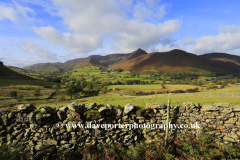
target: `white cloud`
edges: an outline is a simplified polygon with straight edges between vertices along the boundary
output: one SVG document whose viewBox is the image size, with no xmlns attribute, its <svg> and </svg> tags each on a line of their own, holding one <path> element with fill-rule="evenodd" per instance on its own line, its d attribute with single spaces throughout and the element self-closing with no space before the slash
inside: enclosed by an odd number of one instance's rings
<svg viewBox="0 0 240 160">
<path fill-rule="evenodd" d="M 240 49 L 240 45 L 239 40 L 240 42 L 240 27 L 230 26 L 222 26 L 221 25 L 219 34 L 216 36 L 206 36 L 196 39 L 196 41 L 192 47 L 191 46 L 191 51 L 194 53 L 201 54 L 213 52 L 221 52 L 236 53 L 236 50 Z"/>
<path fill-rule="evenodd" d="M 22 51 L 34 54 L 38 56 L 42 59 L 49 60 L 56 60 L 57 58 L 57 57 L 56 53 L 54 53 L 48 50 L 48 48 L 43 48 L 39 46 L 37 41 L 30 40 L 26 42 L 19 47 Z"/>
<path fill-rule="evenodd" d="M 133 6 L 133 10 L 134 14 L 133 14 L 135 19 L 142 21 L 149 19 L 155 19 L 156 21 L 160 21 L 166 13 L 165 10 L 166 4 L 157 5 L 157 3 L 159 3 L 159 1 L 157 2 L 156 0 L 146 0 L 146 3 L 142 2 L 140 2 L 136 4 Z"/>
<path fill-rule="evenodd" d="M 169 45 L 161 46 L 157 47 L 157 51 L 160 52 L 165 52 L 170 51 L 174 49 L 180 49 L 186 51 L 187 49 L 187 47 L 183 45 L 175 44 L 171 44 L 173 45 Z"/>
<path fill-rule="evenodd" d="M 50 26 L 46 27 L 38 27 L 40 28 L 33 27 L 33 28 L 35 32 L 36 33 L 45 39 L 46 39 L 52 44 L 61 45 L 65 46 L 66 49 L 74 53 L 81 53 L 90 52 L 100 46 L 101 46 L 102 41 L 103 37 L 99 37 L 102 35 L 81 34 L 62 33 L 54 28 Z"/>
<path fill-rule="evenodd" d="M 35 15 L 35 14 L 34 10 L 28 7 L 25 7 L 20 5 L 15 1 L 13 1 L 13 3 L 15 6 L 16 10 L 18 14 L 19 16 L 19 14 L 23 16 L 24 18 L 25 19 L 31 22 L 35 21 L 34 20 L 34 18 L 30 17 L 29 14 L 31 15 Z"/>
<path fill-rule="evenodd" d="M 6 58 L 2 58 L 2 61 L 5 66 L 7 65 L 10 66 L 22 67 L 32 65 L 38 63 L 43 63 L 46 61 L 42 61 L 38 59 L 32 59 L 22 58 L 14 59 Z"/>
<path fill-rule="evenodd" d="M 149 23 L 145 23 L 139 24 L 139 22 L 132 21 L 126 27 L 120 34 L 116 34 L 113 39 L 116 40 L 111 44 L 119 51 L 123 51 L 121 52 L 127 51 L 129 52 L 134 50 L 137 48 L 141 48 L 147 51 L 154 47 L 161 42 L 161 38 L 163 38 L 170 35 L 179 28 L 180 28 L 180 22 L 175 20 L 164 21 L 166 22 L 157 25 Z"/>
<path fill-rule="evenodd" d="M 183 43 L 184 45 L 188 45 L 193 44 L 197 41 L 196 40 L 192 38 L 188 38 L 184 40 Z"/>
<path fill-rule="evenodd" d="M 1 3 L 0 1 L 0 20 L 7 19 L 11 20 L 11 21 L 16 23 L 17 22 L 21 19 L 27 20 L 28 21 L 33 22 L 34 18 L 29 15 L 35 15 L 35 14 L 34 10 L 33 10 L 28 7 L 26 7 L 22 6 L 15 1 L 13 1 L 13 4 Z"/>
<path fill-rule="evenodd" d="M 180 28 L 181 24 L 179 20 L 170 20 L 160 23 L 159 21 L 165 13 L 164 9 L 165 5 L 159 5 L 151 6 L 158 3 L 153 1 L 148 3 L 147 7 L 140 2 L 135 4 L 130 0 L 123 0 L 117 1 L 113 0 L 95 1 L 91 0 L 87 1 L 83 0 L 72 0 L 66 1 L 52 0 L 53 4 L 58 8 L 58 15 L 63 18 L 63 24 L 67 25 L 69 31 L 68 33 L 64 33 L 51 26 L 34 27 L 34 32 L 36 33 L 53 44 L 62 45 L 68 50 L 74 53 L 89 53 L 99 48 L 103 47 L 103 42 L 106 41 L 117 51 L 122 53 L 131 51 L 131 52 L 138 48 L 142 48 L 148 50 L 154 49 L 157 44 L 160 43 L 160 39 L 173 33 Z M 158 23 L 152 23 L 149 21 L 143 21 L 143 20 L 151 17 L 154 15 L 153 19 Z M 142 8 L 145 12 L 139 12 Z M 129 17 L 128 14 L 134 15 Z M 105 38 L 109 35 L 108 39 Z"/>
<path fill-rule="evenodd" d="M 0 20 L 2 20 L 6 18 L 7 19 L 9 19 L 14 22 L 17 22 L 19 19 L 17 15 L 17 13 L 14 9 L 10 7 L 4 6 L 1 5 L 0 8 Z"/>
</svg>

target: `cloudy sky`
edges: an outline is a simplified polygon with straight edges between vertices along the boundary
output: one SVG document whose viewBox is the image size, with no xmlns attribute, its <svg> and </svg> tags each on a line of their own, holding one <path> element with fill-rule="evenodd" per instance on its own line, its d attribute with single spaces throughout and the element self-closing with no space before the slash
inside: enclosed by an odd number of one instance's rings
<svg viewBox="0 0 240 160">
<path fill-rule="evenodd" d="M 240 1 L 232 0 L 148 0 L 11 0 L 0 0 L 0 60 L 6 65 L 11 65 L 21 67 L 37 63 L 50 62 L 64 62 L 71 59 L 86 57 L 90 55 L 105 55 L 115 53 L 131 53 L 140 47 L 149 53 L 157 51 L 161 52 L 171 50 L 176 48 L 185 50 L 192 53 L 199 54 L 214 52 L 223 52 L 238 55 L 240 56 L 240 23 L 239 19 L 240 15 Z"/>
</svg>

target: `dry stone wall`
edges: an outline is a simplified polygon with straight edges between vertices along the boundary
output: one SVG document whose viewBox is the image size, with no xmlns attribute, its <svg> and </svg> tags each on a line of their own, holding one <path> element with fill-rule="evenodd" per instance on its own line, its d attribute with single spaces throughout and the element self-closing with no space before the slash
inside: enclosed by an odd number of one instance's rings
<svg viewBox="0 0 240 160">
<path fill-rule="evenodd" d="M 74 102 L 66 106 L 59 106 L 53 109 L 47 106 L 42 106 L 39 111 L 35 111 L 35 106 L 28 104 L 19 105 L 18 111 L 4 111 L 0 112 L 0 145 L 10 145 L 19 144 L 24 145 L 31 150 L 31 154 L 37 154 L 43 149 L 50 149 L 57 153 L 71 150 L 75 150 L 79 147 L 84 147 L 84 145 L 105 146 L 111 146 L 111 144 L 120 143 L 128 147 L 145 139 L 149 143 L 162 140 L 165 135 L 165 130 L 162 128 L 152 129 L 155 127 L 149 128 L 143 128 L 144 124 L 150 126 L 153 124 L 166 124 L 167 118 L 167 105 L 159 103 L 147 103 L 145 108 L 136 107 L 130 104 L 124 106 L 98 105 L 96 103 L 80 104 Z M 184 102 L 182 106 L 170 106 L 170 124 L 188 124 L 188 126 L 196 123 L 200 125 L 200 129 L 194 129 L 190 128 L 186 129 L 181 128 L 175 129 L 170 129 L 169 134 L 169 139 L 173 138 L 174 133 L 178 133 L 179 138 L 190 132 L 194 134 L 197 138 L 200 133 L 205 132 L 217 135 L 219 143 L 239 143 L 240 130 L 240 106 L 229 107 L 228 103 L 217 103 L 213 105 L 203 105 Z M 134 124 L 138 124 L 138 128 L 119 128 L 118 124 Z M 95 126 L 104 124 L 110 124 L 118 126 L 107 129 Z M 79 125 L 92 126 L 91 128 L 80 128 Z M 68 128 L 66 125 L 76 124 L 77 126 Z M 143 127 L 139 128 L 141 123 Z"/>
</svg>

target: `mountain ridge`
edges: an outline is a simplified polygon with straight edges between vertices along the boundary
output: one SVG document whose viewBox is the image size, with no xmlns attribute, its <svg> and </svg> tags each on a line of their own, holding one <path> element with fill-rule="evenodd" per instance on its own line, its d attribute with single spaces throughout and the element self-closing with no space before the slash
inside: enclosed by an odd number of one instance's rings
<svg viewBox="0 0 240 160">
<path fill-rule="evenodd" d="M 164 52 L 158 52 L 148 53 L 140 48 L 133 52 L 124 54 L 120 53 L 111 54 L 103 56 L 99 55 L 92 55 L 86 58 L 79 58 L 75 59 L 62 63 L 58 62 L 54 63 L 46 63 L 38 64 L 27 66 L 22 68 L 27 70 L 31 69 L 37 71 L 52 71 L 54 70 L 58 72 L 68 71 L 74 69 L 90 66 L 106 67 L 113 68 L 119 68 L 136 72 L 156 72 L 161 71 L 176 72 L 180 72 L 184 71 L 189 72 L 236 72 L 240 73 L 240 57 L 238 56 L 225 53 L 209 53 L 202 55 L 198 55 L 184 51 L 179 49 L 175 49 L 170 51 Z M 227 65 L 230 67 L 223 67 Z"/>
</svg>

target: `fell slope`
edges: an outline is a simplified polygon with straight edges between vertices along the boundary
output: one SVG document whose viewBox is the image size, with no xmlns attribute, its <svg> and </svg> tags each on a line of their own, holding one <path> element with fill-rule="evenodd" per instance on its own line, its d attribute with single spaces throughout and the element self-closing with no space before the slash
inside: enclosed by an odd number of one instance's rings
<svg viewBox="0 0 240 160">
<path fill-rule="evenodd" d="M 21 79 L 34 80 L 34 78 L 21 74 L 18 73 L 12 70 L 7 67 L 4 66 L 2 61 L 1 63 L 0 61 L 0 79 Z"/>
<path fill-rule="evenodd" d="M 137 53 L 135 52 L 134 52 L 121 63 L 114 65 L 111 66 L 111 68 L 121 68 L 141 73 L 142 72 L 155 72 L 159 71 L 176 72 L 180 72 L 178 71 L 185 72 L 217 72 L 221 71 L 217 69 L 213 67 L 209 62 L 202 58 L 197 56 L 197 55 L 186 52 L 181 50 L 176 49 L 168 52 L 156 52 L 149 54 L 138 54 L 138 56 L 132 56 Z"/>
<path fill-rule="evenodd" d="M 143 50 L 139 48 L 135 51 L 131 53 L 123 54 L 112 54 L 104 56 L 96 55 L 92 55 L 86 58 L 79 58 L 68 61 L 64 63 L 49 63 L 37 64 L 30 66 L 24 68 L 24 69 L 38 71 L 55 71 L 59 72 L 66 71 L 79 68 L 93 66 L 115 68 L 122 68 L 122 69 L 141 73 L 152 72 L 164 71 L 169 72 L 204 72 L 208 73 L 212 72 L 217 73 L 240 73 L 240 57 L 228 54 L 222 53 L 212 53 L 199 56 L 188 52 L 177 49 L 171 51 L 165 52 L 156 52 L 148 54 Z"/>
<path fill-rule="evenodd" d="M 226 72 L 234 72 L 239 73 L 240 71 L 240 56 L 232 55 L 224 53 L 211 53 L 202 55 L 199 56 L 205 59 L 211 63 L 214 67 L 222 70 Z"/>
<path fill-rule="evenodd" d="M 71 60 L 64 63 L 56 62 L 58 63 L 40 63 L 29 66 L 23 67 L 23 69 L 36 71 L 53 72 L 59 72 L 68 71 L 70 70 L 79 68 L 84 67 L 94 66 L 103 67 L 103 66 L 100 62 L 95 59 L 91 57 L 87 57 L 89 58 L 80 58 Z"/>
</svg>

